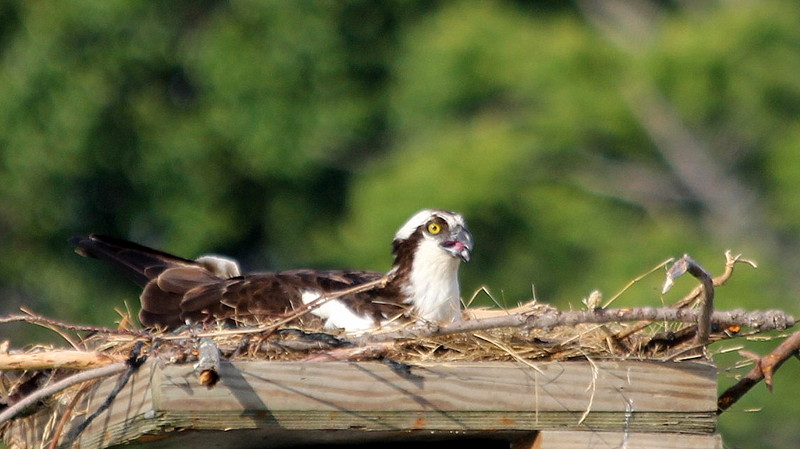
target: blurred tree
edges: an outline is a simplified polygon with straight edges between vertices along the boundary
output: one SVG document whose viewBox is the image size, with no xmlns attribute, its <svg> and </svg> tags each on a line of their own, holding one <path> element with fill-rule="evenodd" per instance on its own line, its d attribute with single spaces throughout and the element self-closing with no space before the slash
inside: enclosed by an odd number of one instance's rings
<svg viewBox="0 0 800 449">
<path fill-rule="evenodd" d="M 121 306 L 123 297 L 135 301 L 127 285 L 114 282 L 110 271 L 74 258 L 64 239 L 74 234 L 101 232 L 123 236 L 191 256 L 203 251 L 225 250 L 262 269 L 288 267 L 300 263 L 329 263 L 333 260 L 300 243 L 316 230 L 334 226 L 336 217 L 343 212 L 351 161 L 384 138 L 381 58 L 365 61 L 363 51 L 385 58 L 397 23 L 411 5 L 371 7 L 365 2 L 311 4 L 275 2 L 156 2 L 141 4 L 85 1 L 59 5 L 12 2 L 5 6 L 0 93 L 0 122 L 3 126 L 0 201 L 2 246 L 16 257 L 2 260 L 2 286 L 9 300 L 3 309 L 15 310 L 22 302 L 43 313 L 107 323 L 114 319 L 113 305 Z M 361 15 L 372 16 L 371 22 L 358 21 Z"/>
</svg>

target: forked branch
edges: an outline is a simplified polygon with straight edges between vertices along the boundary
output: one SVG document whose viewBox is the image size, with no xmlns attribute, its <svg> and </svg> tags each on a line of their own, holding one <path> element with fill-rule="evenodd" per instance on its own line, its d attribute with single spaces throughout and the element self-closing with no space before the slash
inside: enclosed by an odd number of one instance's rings
<svg viewBox="0 0 800 449">
<path fill-rule="evenodd" d="M 729 408 L 741 398 L 746 393 L 762 380 L 764 380 L 767 387 L 771 392 L 773 375 L 782 364 L 788 359 L 793 356 L 800 356 L 800 330 L 794 332 L 791 336 L 787 338 L 774 350 L 769 354 L 754 361 L 755 365 L 752 370 L 734 385 L 726 390 L 718 399 L 718 408 L 717 413 L 720 414 Z"/>
</svg>

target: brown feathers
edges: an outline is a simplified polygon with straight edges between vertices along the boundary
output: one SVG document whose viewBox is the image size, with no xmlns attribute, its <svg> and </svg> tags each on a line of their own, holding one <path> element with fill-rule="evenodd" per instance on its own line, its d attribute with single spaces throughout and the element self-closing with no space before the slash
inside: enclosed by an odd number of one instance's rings
<svg viewBox="0 0 800 449">
<path fill-rule="evenodd" d="M 188 322 L 211 322 L 222 320 L 250 323 L 273 317 L 284 316 L 303 306 L 302 297 L 305 292 L 332 292 L 377 279 L 384 275 L 376 272 L 346 270 L 336 271 L 294 270 L 281 272 L 252 274 L 225 279 L 210 272 L 204 265 L 119 239 L 95 235 L 85 238 L 73 239 L 79 254 L 107 261 L 120 268 L 135 280 L 145 285 L 140 298 L 142 308 L 138 317 L 144 326 L 172 329 Z M 348 298 L 348 305 L 359 313 L 372 315 L 376 319 L 382 319 L 384 313 L 396 314 L 402 307 L 373 303 L 373 300 L 383 295 L 373 296 L 365 292 Z M 319 324 L 319 317 L 307 316 L 304 322 Z M 391 298 L 382 298 L 384 302 L 395 303 Z"/>
<path fill-rule="evenodd" d="M 107 261 L 121 270 L 142 287 L 140 320 L 144 326 L 173 329 L 186 323 L 210 323 L 221 321 L 240 323 L 257 323 L 272 318 L 285 318 L 321 298 L 346 291 L 296 320 L 303 324 L 323 324 L 328 327 L 339 327 L 349 330 L 366 330 L 397 319 L 421 319 L 449 321 L 461 318 L 457 274 L 459 260 L 468 260 L 472 245 L 472 239 L 460 214 L 442 210 L 422 210 L 415 215 L 399 229 L 393 242 L 394 264 L 390 273 L 388 283 L 355 292 L 349 291 L 352 287 L 384 278 L 384 273 L 352 270 L 325 271 L 297 270 L 240 275 L 239 265 L 233 260 L 219 256 L 205 256 L 195 261 L 178 257 L 124 240 L 97 235 L 72 239 L 78 254 Z"/>
</svg>

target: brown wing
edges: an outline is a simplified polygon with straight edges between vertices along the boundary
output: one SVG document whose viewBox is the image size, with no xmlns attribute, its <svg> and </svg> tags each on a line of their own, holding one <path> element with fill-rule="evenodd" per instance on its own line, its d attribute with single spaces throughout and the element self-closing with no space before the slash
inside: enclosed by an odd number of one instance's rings
<svg viewBox="0 0 800 449">
<path fill-rule="evenodd" d="M 149 327 L 164 327 L 172 329 L 186 323 L 181 306 L 182 301 L 188 292 L 226 281 L 214 275 L 201 267 L 185 266 L 177 266 L 165 270 L 146 284 L 140 296 L 141 308 L 139 315 L 139 319 L 142 324 Z"/>
<path fill-rule="evenodd" d="M 223 278 L 209 271 L 202 264 L 127 241 L 105 236 L 94 235 L 70 240 L 77 245 L 76 252 L 84 256 L 105 260 L 118 268 L 144 288 L 140 297 L 142 307 L 138 317 L 144 326 L 173 329 L 188 322 L 210 322 L 218 320 L 231 320 L 243 322 L 257 322 L 269 317 L 285 316 L 302 306 L 302 295 L 307 292 L 329 293 L 352 287 L 359 284 L 379 279 L 382 273 L 363 271 L 331 271 L 297 270 Z M 395 315 L 403 308 L 395 297 L 384 290 L 375 289 L 339 298 L 358 314 L 372 316 L 376 321 Z M 307 324 L 318 323 L 319 319 L 307 313 L 300 321 Z"/>
<path fill-rule="evenodd" d="M 382 273 L 366 271 L 334 271 L 292 270 L 279 272 L 254 274 L 237 277 L 192 288 L 186 291 L 180 304 L 181 318 L 185 321 L 204 321 L 230 319 L 239 322 L 260 322 L 267 318 L 285 318 L 304 306 L 302 299 L 304 293 L 319 293 L 323 294 L 344 290 L 363 283 L 381 279 Z M 381 297 L 379 288 L 338 298 L 359 314 L 370 316 L 378 321 L 397 314 L 402 307 L 388 299 Z M 318 325 L 323 323 L 314 314 L 304 314 L 297 322 L 307 325 Z"/>
</svg>

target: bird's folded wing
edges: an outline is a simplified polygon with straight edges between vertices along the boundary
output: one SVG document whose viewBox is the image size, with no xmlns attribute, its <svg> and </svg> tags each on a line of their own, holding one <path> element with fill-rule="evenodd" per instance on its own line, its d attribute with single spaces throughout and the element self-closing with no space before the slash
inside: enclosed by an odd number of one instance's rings
<svg viewBox="0 0 800 449">
<path fill-rule="evenodd" d="M 225 279 L 219 277 L 202 268 L 196 267 L 177 267 L 165 270 L 145 287 L 141 297 L 142 311 L 139 316 L 145 325 L 165 325 L 172 327 L 187 322 L 212 321 L 230 319 L 236 321 L 260 321 L 273 317 L 287 317 L 294 311 L 304 307 L 303 296 L 310 293 L 322 296 L 382 278 L 382 273 L 363 271 L 330 271 L 298 270 L 270 273 L 252 274 Z M 367 309 L 361 312 L 377 316 L 386 306 L 373 304 L 371 292 L 363 292 L 338 299 L 354 309 Z M 304 322 L 318 322 L 313 316 L 307 316 Z"/>
</svg>

